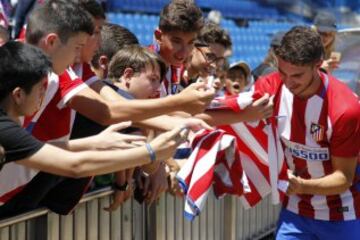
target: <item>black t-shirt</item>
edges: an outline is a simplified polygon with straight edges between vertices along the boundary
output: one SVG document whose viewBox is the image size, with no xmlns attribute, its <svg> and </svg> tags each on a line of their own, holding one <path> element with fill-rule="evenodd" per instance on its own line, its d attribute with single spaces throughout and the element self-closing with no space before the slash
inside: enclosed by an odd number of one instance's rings
<svg viewBox="0 0 360 240">
<path fill-rule="evenodd" d="M 82 138 L 95 135 L 99 133 L 107 128 L 107 126 L 103 126 L 78 113 L 76 113 L 76 115 L 70 139 L 75 139 Z M 104 83 L 110 87 L 120 95 L 125 98 L 131 100 L 135 98 L 132 95 L 109 82 L 108 81 L 104 81 Z M 138 128 L 131 127 L 121 130 L 122 133 L 128 134 L 138 130 Z"/>
<path fill-rule="evenodd" d="M 32 155 L 38 151 L 44 144 L 35 138 L 24 129 L 11 119 L 9 118 L 4 110 L 0 109 L 0 144 L 4 148 L 5 152 L 5 159 L 0 158 L 0 170 L 4 164 L 9 162 L 23 159 L 28 157 Z"/>
</svg>

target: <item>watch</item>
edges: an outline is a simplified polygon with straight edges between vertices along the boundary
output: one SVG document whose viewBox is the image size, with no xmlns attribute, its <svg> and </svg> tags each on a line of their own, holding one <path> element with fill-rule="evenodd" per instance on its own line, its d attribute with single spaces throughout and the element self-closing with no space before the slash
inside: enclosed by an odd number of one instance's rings
<svg viewBox="0 0 360 240">
<path fill-rule="evenodd" d="M 127 180 L 123 185 L 119 185 L 115 182 L 113 183 L 113 187 L 115 190 L 122 191 L 127 191 L 129 187 Z"/>
</svg>

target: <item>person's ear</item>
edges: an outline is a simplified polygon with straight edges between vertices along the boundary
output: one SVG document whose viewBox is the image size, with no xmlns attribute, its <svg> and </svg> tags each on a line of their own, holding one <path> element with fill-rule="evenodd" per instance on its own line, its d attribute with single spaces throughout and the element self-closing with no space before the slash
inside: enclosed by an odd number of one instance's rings
<svg viewBox="0 0 360 240">
<path fill-rule="evenodd" d="M 59 36 L 55 33 L 49 33 L 51 34 L 47 34 L 44 38 L 44 42 L 43 40 L 45 46 L 47 50 L 51 50 L 52 49 L 56 46 L 57 46 L 57 45 L 60 40 Z"/>
<path fill-rule="evenodd" d="M 315 69 L 317 70 L 321 67 L 323 63 L 323 59 L 320 59 L 319 61 L 315 63 Z"/>
<path fill-rule="evenodd" d="M 123 74 L 122 78 L 125 82 L 126 87 L 128 88 L 130 87 L 130 83 L 132 78 L 134 75 L 134 71 L 133 69 L 128 67 L 128 68 L 125 69 Z"/>
<path fill-rule="evenodd" d="M 24 100 L 25 94 L 24 89 L 23 91 L 20 87 L 16 87 L 11 93 L 12 98 L 16 105 L 21 105 L 21 104 Z"/>
<path fill-rule="evenodd" d="M 132 68 L 128 67 L 126 68 L 125 69 L 123 75 L 124 78 L 127 79 L 131 79 L 134 75 L 134 70 Z"/>
<path fill-rule="evenodd" d="M 160 44 L 162 43 L 162 35 L 163 35 L 162 31 L 158 28 L 156 29 L 155 29 L 154 33 L 155 39 L 159 45 Z"/>
</svg>

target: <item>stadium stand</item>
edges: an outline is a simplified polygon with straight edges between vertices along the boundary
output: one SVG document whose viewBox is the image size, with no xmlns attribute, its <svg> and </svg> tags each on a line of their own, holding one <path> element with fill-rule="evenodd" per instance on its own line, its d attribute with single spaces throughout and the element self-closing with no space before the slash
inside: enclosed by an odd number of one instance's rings
<svg viewBox="0 0 360 240">
<path fill-rule="evenodd" d="M 296 25 L 311 24 L 312 20 L 295 12 L 287 11 L 282 11 L 279 5 L 290 6 L 289 1 L 279 0 L 264 0 L 260 1 L 238 0 L 229 0 L 225 1 L 211 0 L 196 0 L 196 2 L 206 13 L 210 10 L 216 9 L 220 11 L 223 17 L 220 25 L 230 32 L 233 43 L 233 53 L 229 60 L 232 62 L 241 59 L 249 63 L 251 68 L 255 68 L 263 59 L 267 52 L 272 35 L 279 31 L 286 31 Z M 109 21 L 126 27 L 130 30 L 135 33 L 142 45 L 150 45 L 153 41 L 153 32 L 157 25 L 159 20 L 158 13 L 169 0 L 124 0 L 122 1 L 108 1 L 108 9 L 110 10 L 107 15 Z M 309 8 L 324 9 L 332 5 L 335 14 L 346 6 L 360 11 L 360 4 L 355 1 L 343 0 L 321 0 L 309 1 L 305 0 L 300 3 Z M 339 29 L 344 28 L 345 24 L 339 27 Z M 316 12 L 313 12 L 309 15 L 313 16 Z M 340 15 L 336 17 L 340 18 Z"/>
</svg>

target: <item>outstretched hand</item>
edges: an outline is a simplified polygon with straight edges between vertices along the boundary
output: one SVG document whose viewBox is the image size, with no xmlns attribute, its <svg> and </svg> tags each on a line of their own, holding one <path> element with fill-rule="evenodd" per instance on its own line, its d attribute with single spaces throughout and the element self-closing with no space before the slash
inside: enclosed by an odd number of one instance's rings
<svg viewBox="0 0 360 240">
<path fill-rule="evenodd" d="M 212 88 L 208 88 L 206 84 L 204 83 L 194 83 L 185 88 L 180 94 L 176 95 L 183 104 L 183 108 L 181 110 L 188 113 L 193 114 L 195 114 L 203 112 L 211 102 L 215 95 L 215 90 Z"/>
<path fill-rule="evenodd" d="M 189 133 L 189 129 L 185 127 L 177 127 L 170 131 L 161 134 L 151 141 L 150 144 L 154 150 L 156 154 L 156 159 L 159 160 L 164 160 L 170 157 L 172 157 L 177 147 L 177 146 L 186 141 Z"/>
<path fill-rule="evenodd" d="M 123 122 L 116 124 L 114 124 L 110 126 L 100 133 L 98 135 L 94 136 L 95 140 L 96 147 L 98 150 L 121 149 L 127 149 L 136 147 L 140 146 L 144 144 L 146 139 L 144 136 L 131 135 L 119 133 L 120 130 L 127 128 L 131 126 L 131 121 L 126 121 L 128 122 Z"/>
</svg>

